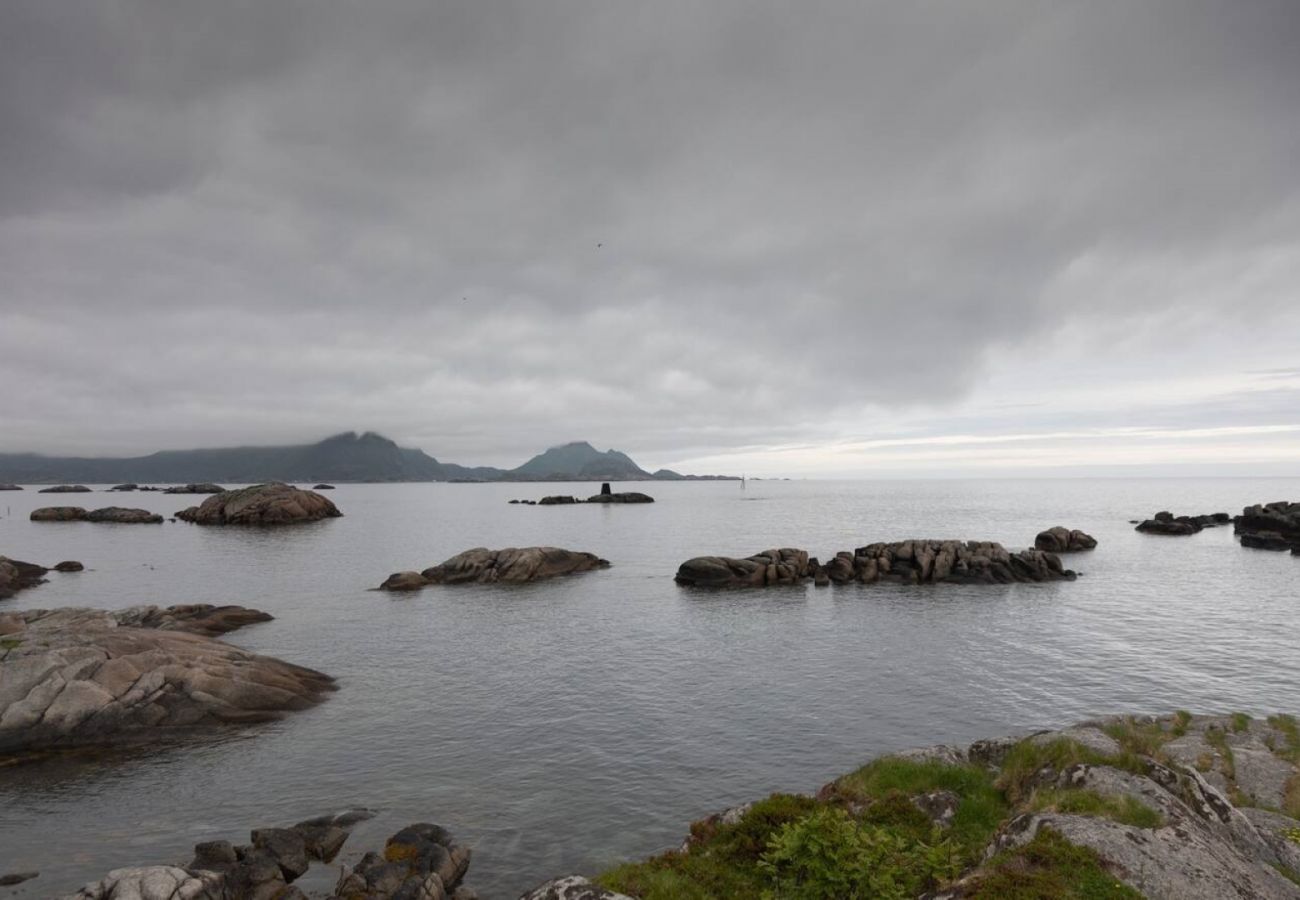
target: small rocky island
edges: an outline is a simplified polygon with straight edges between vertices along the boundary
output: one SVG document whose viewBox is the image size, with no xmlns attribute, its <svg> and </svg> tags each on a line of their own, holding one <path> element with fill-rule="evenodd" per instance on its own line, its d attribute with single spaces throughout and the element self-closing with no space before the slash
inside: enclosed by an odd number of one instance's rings
<svg viewBox="0 0 1300 900">
<path fill-rule="evenodd" d="M 1205 528 L 1231 524 L 1233 520 L 1227 513 L 1219 513 L 1190 516 L 1176 516 L 1168 511 L 1159 511 L 1151 518 L 1138 523 L 1135 530 L 1144 533 L 1169 536 L 1187 536 L 1198 533 Z"/>
<path fill-rule="evenodd" d="M 78 485 L 62 484 L 44 488 L 38 491 L 40 493 L 84 493 L 91 492 L 90 488 L 83 485 Z"/>
<path fill-rule="evenodd" d="M 926 898 L 933 900 L 1027 898 L 1090 898 L 1096 900 L 1222 900 L 1227 897 L 1296 900 L 1300 895 L 1300 731 L 1293 716 L 1196 716 L 1181 712 L 1163 717 L 1108 717 L 1055 731 L 977 741 L 967 746 L 940 745 L 881 757 L 819 789 L 815 794 L 776 794 L 697 821 L 680 847 L 642 862 L 619 865 L 590 881 L 577 875 L 556 879 L 525 895 L 525 900 L 672 900 L 677 897 Z"/>
<path fill-rule="evenodd" d="M 329 499 L 315 492 L 303 490 L 283 483 L 274 482 L 213 494 L 200 505 L 177 512 L 177 518 L 200 525 L 279 525 L 311 522 L 343 515 Z"/>
<path fill-rule="evenodd" d="M 1300 502 L 1278 501 L 1246 507 L 1234 523 L 1234 531 L 1243 547 L 1281 551 L 1290 550 L 1293 555 L 1300 556 Z"/>
<path fill-rule="evenodd" d="M 0 758 L 61 748 L 150 743 L 229 725 L 265 722 L 319 703 L 334 686 L 333 679 L 322 673 L 247 651 L 212 638 L 249 624 L 269 620 L 269 614 L 236 606 L 217 607 L 203 604 L 167 607 L 143 606 L 117 611 L 71 608 L 0 613 Z"/>
<path fill-rule="evenodd" d="M 841 551 L 823 566 L 805 550 L 791 548 L 773 549 L 742 559 L 717 556 L 697 557 L 682 563 L 674 579 L 681 585 L 712 588 L 751 587 L 797 584 L 812 577 L 818 585 L 858 583 L 869 584 L 882 581 L 906 584 L 933 584 L 943 582 L 971 584 L 1000 584 L 1074 579 L 1077 573 L 1065 568 L 1055 554 L 1039 550 L 1009 551 L 996 542 L 964 542 L 952 540 L 911 540 L 899 542 L 870 544 L 853 551 Z"/>
<path fill-rule="evenodd" d="M 1039 533 L 1035 539 L 1035 549 L 1053 553 L 1068 553 L 1092 550 L 1098 545 L 1096 539 L 1082 531 L 1076 529 L 1072 530 L 1061 526 L 1056 526 Z"/>
<path fill-rule="evenodd" d="M 529 547 L 495 550 L 476 548 L 465 551 L 421 572 L 409 571 L 393 573 L 378 588 L 389 591 L 406 591 L 417 590 L 430 585 L 478 583 L 505 583 L 518 584 L 585 572 L 609 567 L 610 563 L 591 553 L 552 547 Z"/>
<path fill-rule="evenodd" d="M 216 494 L 224 492 L 225 488 L 217 484 L 206 482 L 200 483 L 190 483 L 183 485 L 173 486 L 165 489 L 162 493 L 171 494 Z"/>
<path fill-rule="evenodd" d="M 613 492 L 609 483 L 604 483 L 600 492 L 583 500 L 571 495 L 548 495 L 536 501 L 512 499 L 508 503 L 513 504 L 551 506 L 556 505 L 574 505 L 586 503 L 597 504 L 630 504 L 653 503 L 654 498 L 644 493 L 635 491 L 623 492 Z"/>
<path fill-rule="evenodd" d="M 163 516 L 138 508 L 108 507 L 88 511 L 80 507 L 45 507 L 34 510 L 29 517 L 31 521 L 52 522 L 82 521 L 104 523 L 131 524 L 160 524 L 164 521 Z"/>
</svg>

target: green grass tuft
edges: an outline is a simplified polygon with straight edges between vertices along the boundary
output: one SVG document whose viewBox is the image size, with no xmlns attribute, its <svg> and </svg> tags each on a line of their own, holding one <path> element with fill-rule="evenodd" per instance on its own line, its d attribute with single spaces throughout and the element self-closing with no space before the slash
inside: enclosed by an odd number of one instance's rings
<svg viewBox="0 0 1300 900">
<path fill-rule="evenodd" d="M 1000 854 L 990 862 L 984 875 L 980 876 L 973 892 L 965 895 L 973 900 L 1141 900 L 1142 895 L 1106 871 L 1099 856 L 1092 850 L 1072 844 L 1057 832 L 1044 827 L 1029 843 L 1017 849 Z"/>
<path fill-rule="evenodd" d="M 1009 751 L 996 784 L 1005 794 L 1008 801 L 1013 805 L 1024 803 L 1031 797 L 1040 773 L 1046 768 L 1058 773 L 1075 764 L 1107 765 L 1137 774 L 1146 775 L 1148 768 L 1147 762 L 1140 755 L 1125 749 L 1118 756 L 1100 753 L 1068 738 L 1059 738 L 1044 743 L 1036 743 L 1031 739 L 1020 742 Z"/>
<path fill-rule="evenodd" d="M 1180 737 L 1184 736 L 1193 717 L 1191 713 L 1185 710 L 1176 710 L 1175 717 L 1171 732 L 1174 737 Z"/>
<path fill-rule="evenodd" d="M 1109 819 L 1122 824 L 1143 828 L 1159 828 L 1165 824 L 1164 816 L 1128 794 L 1121 797 L 1107 796 L 1088 789 L 1064 789 L 1048 788 L 1035 791 L 1027 806 L 1027 811 L 1047 811 Z"/>
<path fill-rule="evenodd" d="M 1283 734 L 1287 746 L 1283 748 L 1272 747 L 1273 752 L 1277 755 L 1294 763 L 1300 763 L 1300 728 L 1295 717 L 1287 714 L 1282 714 L 1268 717 L 1267 724 Z"/>
<path fill-rule="evenodd" d="M 1248 732 L 1252 718 L 1250 715 L 1240 712 L 1233 712 L 1231 718 L 1233 731 L 1237 733 Z"/>
</svg>

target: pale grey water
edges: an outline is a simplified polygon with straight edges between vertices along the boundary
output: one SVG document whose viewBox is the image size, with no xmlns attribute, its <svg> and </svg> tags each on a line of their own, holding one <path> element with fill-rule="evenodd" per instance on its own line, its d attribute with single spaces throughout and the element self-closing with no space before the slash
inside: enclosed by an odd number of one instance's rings
<svg viewBox="0 0 1300 900">
<path fill-rule="evenodd" d="M 1180 539 L 1139 535 L 1127 521 L 1167 507 L 1178 513 L 1237 512 L 1247 503 L 1300 498 L 1300 479 L 1151 479 L 733 483 L 652 484 L 653 506 L 510 507 L 508 498 L 590 492 L 592 485 L 341 485 L 331 495 L 346 517 L 308 526 L 271 530 L 30 523 L 27 513 L 41 504 L 137 505 L 170 514 L 193 499 L 158 495 L 0 493 L 0 554 L 47 564 L 74 557 L 89 567 L 5 601 L 3 608 L 205 602 L 242 604 L 268 610 L 277 620 L 234 633 L 229 641 L 334 674 L 341 690 L 313 710 L 229 739 L 112 760 L 0 769 L 0 872 L 35 867 L 42 877 L 12 892 L 23 897 L 55 896 L 120 865 L 188 861 L 191 844 L 360 804 L 382 811 L 347 844 L 342 860 L 354 859 L 400 825 L 424 819 L 448 825 L 475 848 L 469 881 L 487 898 L 510 897 L 553 874 L 588 872 L 677 843 L 691 818 L 777 790 L 810 790 L 882 751 L 1062 724 L 1099 713 L 1240 710 L 1259 713 L 1300 708 L 1299 558 L 1239 548 L 1227 527 Z M 804 588 L 710 594 L 679 589 L 670 577 L 683 559 L 705 553 L 745 555 L 773 546 L 800 546 L 822 557 L 872 541 L 919 536 L 994 539 L 1019 548 L 1054 523 L 1086 529 L 1100 540 L 1099 550 L 1070 558 L 1085 577 L 1052 585 Z M 468 547 L 549 544 L 596 552 L 614 562 L 610 570 L 531 586 L 434 588 L 401 599 L 368 590 L 394 570 L 425 567 Z"/>
</svg>

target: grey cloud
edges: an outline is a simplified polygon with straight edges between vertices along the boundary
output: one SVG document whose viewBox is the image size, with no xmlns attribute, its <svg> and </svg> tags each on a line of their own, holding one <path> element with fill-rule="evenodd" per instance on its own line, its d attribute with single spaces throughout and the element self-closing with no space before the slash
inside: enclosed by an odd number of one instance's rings
<svg viewBox="0 0 1300 900">
<path fill-rule="evenodd" d="M 854 431 L 870 410 L 941 409 L 976 394 L 990 367 L 1069 330 L 1087 336 L 1169 315 L 1235 315 L 1251 296 L 1268 365 L 1284 366 L 1300 325 L 1291 309 L 1300 258 L 1300 120 L 1292 113 L 1300 71 L 1300 15 L 1291 2 L 782 4 L 121 3 L 81 7 L 22 1 L 0 8 L 0 268 L 0 378 L 21 386 L 0 449 L 114 449 L 308 438 L 346 427 L 373 427 L 454 460 L 508 462 L 540 441 L 582 437 L 649 452 L 746 446 Z M 1134 350 L 1157 370 L 1167 349 L 1149 335 Z M 1217 273 L 1213 291 L 1186 276 L 1198 266 Z"/>
</svg>

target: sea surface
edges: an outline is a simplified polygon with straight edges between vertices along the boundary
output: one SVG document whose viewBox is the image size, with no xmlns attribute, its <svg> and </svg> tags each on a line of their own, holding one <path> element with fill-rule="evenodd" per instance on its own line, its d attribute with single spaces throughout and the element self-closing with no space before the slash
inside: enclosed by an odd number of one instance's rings
<svg viewBox="0 0 1300 900">
<path fill-rule="evenodd" d="M 169 515 L 201 498 L 140 494 L 0 493 L 0 554 L 48 565 L 74 558 L 88 566 L 0 603 L 0 608 L 196 603 L 239 604 L 270 611 L 276 620 L 232 633 L 229 642 L 331 673 L 341 686 L 324 704 L 276 723 L 182 746 L 0 769 L 0 872 L 38 868 L 42 876 L 0 896 L 55 897 L 124 864 L 187 863 L 195 841 L 246 838 L 248 830 L 363 805 L 380 813 L 355 831 L 339 860 L 348 863 L 412 820 L 445 824 L 474 848 L 468 882 L 488 898 L 509 898 L 554 875 L 589 872 L 676 845 L 693 818 L 776 791 L 810 791 L 881 752 L 1064 725 L 1096 714 L 1300 710 L 1300 558 L 1240 548 L 1227 526 L 1182 539 L 1137 534 L 1129 522 L 1165 508 L 1181 513 L 1238 512 L 1248 503 L 1300 498 L 1300 479 L 1094 480 L 768 481 L 626 485 L 655 495 L 654 505 L 538 507 L 506 503 L 551 493 L 591 494 L 593 484 L 340 484 L 330 495 L 346 516 L 305 526 L 265 529 L 29 522 L 30 509 L 44 505 L 139 506 Z M 823 558 L 874 541 L 924 537 L 997 540 L 1013 548 L 1030 546 L 1037 531 L 1056 524 L 1085 529 L 1099 540 L 1098 550 L 1068 558 L 1080 579 L 1047 585 L 794 587 L 712 593 L 680 588 L 671 579 L 680 561 L 701 554 L 747 555 L 772 547 L 795 545 Z M 540 545 L 592 551 L 612 561 L 611 569 L 534 585 L 437 587 L 406 596 L 372 591 L 390 572 L 428 567 L 466 548 Z M 338 868 L 317 866 L 302 884 L 328 890 Z"/>
</svg>

